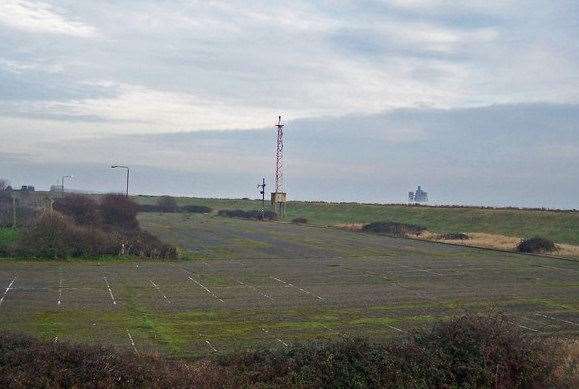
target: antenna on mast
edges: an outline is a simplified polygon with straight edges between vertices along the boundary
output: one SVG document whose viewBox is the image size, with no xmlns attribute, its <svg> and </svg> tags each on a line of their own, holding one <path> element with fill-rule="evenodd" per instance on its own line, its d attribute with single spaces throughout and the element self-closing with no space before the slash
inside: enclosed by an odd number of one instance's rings
<svg viewBox="0 0 579 389">
<path fill-rule="evenodd" d="M 287 195 L 284 191 L 283 156 L 284 146 L 284 142 L 283 138 L 284 134 L 283 130 L 285 125 L 282 122 L 281 116 L 278 116 L 278 122 L 275 126 L 277 129 L 277 139 L 275 157 L 275 192 L 271 193 L 271 202 L 274 207 L 274 211 L 283 217 L 285 213 L 285 204 L 287 199 Z"/>
</svg>

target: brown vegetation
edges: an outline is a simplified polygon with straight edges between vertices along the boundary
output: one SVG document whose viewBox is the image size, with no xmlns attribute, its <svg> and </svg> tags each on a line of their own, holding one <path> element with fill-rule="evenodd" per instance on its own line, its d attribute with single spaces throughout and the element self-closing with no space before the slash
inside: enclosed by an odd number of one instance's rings
<svg viewBox="0 0 579 389">
<path fill-rule="evenodd" d="M 102 217 L 103 224 L 111 227 L 129 230 L 133 230 L 138 228 L 137 213 L 138 215 L 138 204 L 127 197 L 119 194 L 108 194 L 101 198 L 100 205 L 100 210 Z"/>
<path fill-rule="evenodd" d="M 154 236 L 141 230 L 136 218 L 138 205 L 123 195 L 106 195 L 98 202 L 92 198 L 80 195 L 68 195 L 55 202 L 55 210 L 42 210 L 31 225 L 23 230 L 19 239 L 13 247 L 6 249 L 11 255 L 44 258 L 90 257 L 106 255 L 134 255 L 147 258 L 166 259 L 176 258 L 177 254 L 175 248 L 164 243 Z"/>
<path fill-rule="evenodd" d="M 527 336 L 521 329 L 504 317 L 471 315 L 457 318 L 391 341 L 387 344 L 375 343 L 362 338 L 345 339 L 335 342 L 312 342 L 284 349 L 255 351 L 187 363 L 167 360 L 156 356 L 119 353 L 105 348 L 42 342 L 27 336 L 0 334 L 0 387 L 144 387 L 329 387 L 487 387 L 510 388 L 547 387 L 577 387 L 577 353 L 574 344 L 561 340 Z"/>
</svg>

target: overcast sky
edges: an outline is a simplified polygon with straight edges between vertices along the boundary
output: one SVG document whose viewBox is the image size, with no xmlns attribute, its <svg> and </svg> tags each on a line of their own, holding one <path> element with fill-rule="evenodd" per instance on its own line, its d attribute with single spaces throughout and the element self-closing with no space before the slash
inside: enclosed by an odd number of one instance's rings
<svg viewBox="0 0 579 389">
<path fill-rule="evenodd" d="M 14 185 L 31 184 L 43 189 L 57 182 L 60 175 L 75 174 L 70 186 L 83 190 L 105 191 L 122 189 L 121 172 L 107 168 L 112 163 L 130 164 L 134 171 L 133 192 L 212 196 L 254 196 L 260 176 L 273 176 L 274 123 L 279 113 L 287 120 L 286 160 L 286 185 L 290 199 L 307 199 L 384 202 L 405 201 L 407 192 L 420 183 L 435 202 L 446 203 L 540 206 L 579 208 L 579 7 L 578 1 L 481 1 L 409 0 L 377 1 L 295 1 L 61 0 L 0 0 L 0 176 L 8 178 Z"/>
</svg>

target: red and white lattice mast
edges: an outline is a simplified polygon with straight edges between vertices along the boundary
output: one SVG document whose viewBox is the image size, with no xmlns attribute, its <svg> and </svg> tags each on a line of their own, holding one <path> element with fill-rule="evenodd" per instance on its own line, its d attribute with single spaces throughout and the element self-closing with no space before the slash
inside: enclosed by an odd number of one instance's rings
<svg viewBox="0 0 579 389">
<path fill-rule="evenodd" d="M 275 126 L 277 129 L 277 136 L 276 151 L 275 155 L 276 159 L 275 164 L 275 191 L 271 195 L 271 201 L 275 211 L 282 217 L 285 213 L 285 205 L 287 197 L 287 193 L 284 192 L 284 174 L 283 157 L 284 145 L 283 134 L 284 125 L 281 120 L 281 116 L 278 117 L 278 122 Z"/>
</svg>

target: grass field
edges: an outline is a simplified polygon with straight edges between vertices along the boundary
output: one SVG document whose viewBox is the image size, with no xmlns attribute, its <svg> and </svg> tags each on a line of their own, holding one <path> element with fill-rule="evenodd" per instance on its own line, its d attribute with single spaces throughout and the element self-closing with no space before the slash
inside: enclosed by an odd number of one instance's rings
<svg viewBox="0 0 579 389">
<path fill-rule="evenodd" d="M 276 348 L 312 339 L 332 339 L 359 334 L 378 341 L 397 336 L 433 321 L 472 311 L 498 310 L 511 316 L 516 323 L 534 336 L 554 334 L 576 338 L 579 334 L 579 262 L 487 251 L 342 231 L 276 223 L 264 223 L 197 215 L 152 213 L 139 216 L 144 228 L 179 246 L 185 255 L 200 260 L 167 262 L 127 261 L 0 261 L 0 327 L 5 330 L 22 331 L 55 341 L 68 340 L 104 344 L 136 352 L 158 352 L 172 356 L 188 358 L 266 347 Z"/>
<path fill-rule="evenodd" d="M 19 235 L 19 231 L 17 229 L 13 228 L 0 228 L 0 247 L 8 245 L 13 243 L 17 240 Z"/>
<path fill-rule="evenodd" d="M 377 205 L 350 203 L 289 202 L 287 208 L 287 221 L 297 217 L 305 217 L 313 224 L 330 225 L 357 223 L 365 223 L 383 220 L 423 225 L 432 232 L 479 232 L 519 237 L 541 236 L 559 243 L 579 244 L 579 212 L 564 212 L 529 210 L 462 208 L 449 208 L 394 205 Z M 260 209 L 262 202 L 255 200 L 239 200 L 191 198 L 177 198 L 180 205 L 194 204 L 207 206 L 217 209 Z M 144 203 L 155 203 L 156 197 L 140 196 L 137 201 Z"/>
</svg>

